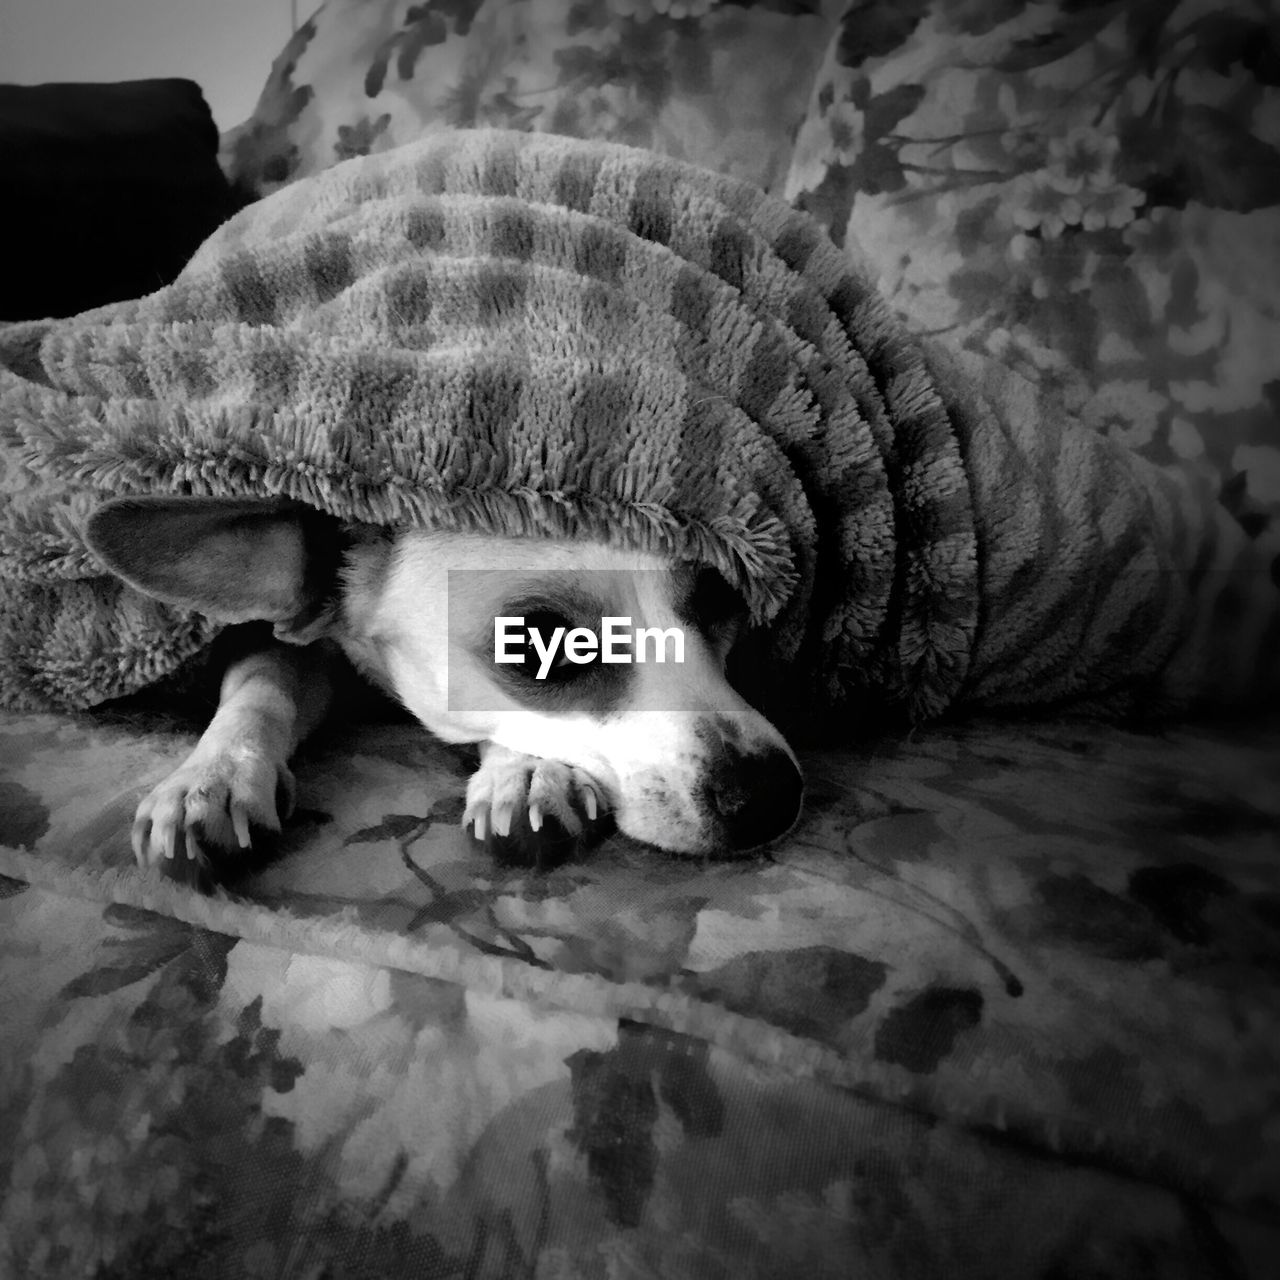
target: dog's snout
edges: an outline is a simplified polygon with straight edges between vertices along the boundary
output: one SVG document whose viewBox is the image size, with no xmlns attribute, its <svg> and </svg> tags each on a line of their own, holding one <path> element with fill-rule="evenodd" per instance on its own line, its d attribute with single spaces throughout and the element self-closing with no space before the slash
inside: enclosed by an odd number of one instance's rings
<svg viewBox="0 0 1280 1280">
<path fill-rule="evenodd" d="M 803 778 L 788 754 L 775 746 L 748 755 L 726 745 L 726 752 L 708 783 L 709 798 L 723 827 L 729 848 L 739 852 L 763 844 L 787 831 L 799 814 L 803 791 Z"/>
</svg>

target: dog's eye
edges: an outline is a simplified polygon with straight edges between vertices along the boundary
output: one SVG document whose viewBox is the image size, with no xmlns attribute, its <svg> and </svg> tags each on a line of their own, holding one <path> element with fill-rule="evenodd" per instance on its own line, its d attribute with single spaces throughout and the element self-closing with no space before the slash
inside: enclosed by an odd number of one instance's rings
<svg viewBox="0 0 1280 1280">
<path fill-rule="evenodd" d="M 739 594 L 715 568 L 703 567 L 698 571 L 690 598 L 689 606 L 693 617 L 699 625 L 705 628 L 714 628 L 730 621 L 745 612 L 745 602 Z"/>
<path fill-rule="evenodd" d="M 558 629 L 566 633 L 574 624 L 561 613 L 551 610 L 531 610 L 524 614 L 524 623 L 526 631 L 537 631 L 547 644 Z"/>
<path fill-rule="evenodd" d="M 544 658 L 531 641 L 526 645 L 525 658 L 519 669 L 522 675 L 546 685 L 568 683 L 586 672 L 594 664 L 573 661 L 567 656 L 564 640 L 577 624 L 555 610 L 531 610 L 524 615 L 526 632 L 537 632 L 544 651 L 550 651 L 553 643 L 555 647 L 544 675 Z"/>
</svg>

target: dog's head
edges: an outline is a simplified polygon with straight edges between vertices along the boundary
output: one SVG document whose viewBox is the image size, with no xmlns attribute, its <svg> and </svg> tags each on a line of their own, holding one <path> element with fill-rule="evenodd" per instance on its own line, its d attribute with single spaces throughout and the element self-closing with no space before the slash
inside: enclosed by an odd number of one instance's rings
<svg viewBox="0 0 1280 1280">
<path fill-rule="evenodd" d="M 746 616 L 741 603 L 718 574 L 658 556 L 582 541 L 527 539 L 439 531 L 347 529 L 299 504 L 196 498 L 128 498 L 106 503 L 91 517 L 86 534 L 94 551 L 112 571 L 145 593 L 225 622 L 269 621 L 281 639 L 302 644 L 329 634 L 364 673 L 395 695 L 432 733 L 450 742 L 487 742 L 579 767 L 599 784 L 623 833 L 669 851 L 713 856 L 745 851 L 783 834 L 798 816 L 802 785 L 795 758 L 778 731 L 729 685 L 725 661 Z"/>
</svg>

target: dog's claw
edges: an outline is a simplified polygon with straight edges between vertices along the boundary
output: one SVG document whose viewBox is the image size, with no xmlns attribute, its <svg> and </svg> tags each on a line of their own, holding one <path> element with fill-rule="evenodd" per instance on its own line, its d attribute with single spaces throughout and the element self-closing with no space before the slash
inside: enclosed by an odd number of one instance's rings
<svg viewBox="0 0 1280 1280">
<path fill-rule="evenodd" d="M 587 774 L 573 766 L 492 746 L 468 785 L 463 821 L 464 828 L 472 825 L 477 841 L 496 840 L 528 844 L 528 849 L 559 848 L 583 835 L 585 823 L 594 823 L 605 807 L 603 795 Z M 499 855 L 511 859 L 510 850 Z"/>
<path fill-rule="evenodd" d="M 252 849 L 254 830 L 281 831 L 281 812 L 292 808 L 295 782 L 285 764 L 265 753 L 227 750 L 203 740 L 187 760 L 143 798 L 137 810 L 130 838 L 134 857 L 140 868 L 178 869 L 183 864 L 215 865 L 220 853 Z"/>
<path fill-rule="evenodd" d="M 493 832 L 496 836 L 505 837 L 510 834 L 514 812 L 511 805 L 503 805 L 494 809 L 491 814 Z"/>
</svg>

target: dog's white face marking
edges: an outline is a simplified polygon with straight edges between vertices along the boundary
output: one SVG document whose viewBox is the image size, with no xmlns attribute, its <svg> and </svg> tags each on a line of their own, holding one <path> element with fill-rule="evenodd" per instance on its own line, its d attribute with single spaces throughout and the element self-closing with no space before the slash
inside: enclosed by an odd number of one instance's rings
<svg viewBox="0 0 1280 1280">
<path fill-rule="evenodd" d="M 625 551 L 597 543 L 518 539 L 455 533 L 414 531 L 357 546 L 348 554 L 342 644 L 356 663 L 390 689 L 431 732 L 450 742 L 491 742 L 518 752 L 577 766 L 599 783 L 624 834 L 678 852 L 711 854 L 743 849 L 780 835 L 798 810 L 800 783 L 794 756 L 778 731 L 734 691 L 724 677 L 724 662 L 741 619 L 711 584 L 710 599 L 693 570 L 657 555 Z M 557 667 L 555 680 L 539 681 L 537 654 L 530 667 L 504 667 L 494 663 L 494 618 L 534 614 L 568 626 L 597 627 L 604 616 L 629 617 L 635 627 L 683 630 L 684 661 Z"/>
<path fill-rule="evenodd" d="M 339 642 L 356 665 L 395 696 L 431 731 L 446 741 L 487 743 L 468 788 L 467 806 L 476 835 L 488 815 L 495 835 L 507 836 L 522 797 L 531 834 L 549 812 L 563 827 L 603 798 L 623 833 L 676 853 L 740 854 L 784 834 L 799 814 L 802 784 L 794 757 L 779 733 L 731 688 L 724 665 L 745 611 L 719 575 L 659 556 L 628 552 L 592 542 L 347 526 L 293 502 L 269 500 L 143 496 L 108 501 L 92 514 L 85 536 L 101 563 L 137 590 L 224 623 L 268 622 L 276 640 L 305 647 L 324 637 Z M 195 754 L 196 774 L 175 773 L 179 793 L 197 795 L 226 749 L 242 754 L 249 740 L 271 741 L 263 759 L 287 773 L 287 757 L 328 693 L 300 690 L 297 668 L 268 643 L 244 694 L 227 691 Z M 625 619 L 633 639 L 639 631 L 681 637 L 681 660 L 610 662 L 603 653 L 582 664 L 567 656 L 512 665 L 497 662 L 495 627 L 505 617 L 522 617 L 529 635 L 600 639 L 607 619 Z M 141 807 L 151 852 L 185 828 L 166 783 Z M 162 821 L 149 817 L 157 793 L 165 808 Z M 254 795 L 263 814 L 274 797 Z M 229 669 L 228 679 L 243 677 L 242 662 Z"/>
</svg>

